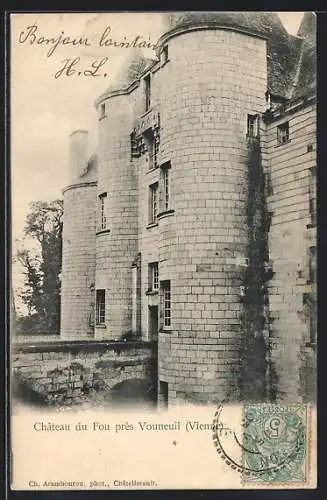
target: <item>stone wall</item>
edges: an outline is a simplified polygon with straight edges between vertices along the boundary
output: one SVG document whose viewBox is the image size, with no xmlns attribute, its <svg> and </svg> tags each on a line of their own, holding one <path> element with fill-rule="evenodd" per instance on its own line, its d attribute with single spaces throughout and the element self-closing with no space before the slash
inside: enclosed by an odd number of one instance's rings
<svg viewBox="0 0 327 500">
<path fill-rule="evenodd" d="M 267 201 L 271 219 L 269 235 L 269 257 L 272 261 L 273 277 L 269 282 L 269 304 L 271 319 L 271 372 L 272 392 L 278 400 L 297 401 L 303 399 L 314 398 L 316 370 L 315 366 L 316 348 L 314 329 L 316 318 L 312 320 L 310 336 L 310 314 L 306 302 L 308 297 L 316 302 L 316 284 L 311 278 L 309 249 L 316 246 L 316 228 L 310 212 L 310 197 L 315 207 L 316 189 L 314 171 L 316 164 L 316 112 L 314 100 L 310 102 L 290 103 L 283 111 L 274 113 L 268 121 L 266 136 L 266 156 L 265 167 L 268 185 Z M 277 145 L 277 127 L 284 122 L 289 122 L 289 141 L 281 145 Z"/>
<path fill-rule="evenodd" d="M 86 342 L 78 341 L 72 342 L 55 341 L 38 343 L 17 343 L 13 345 L 11 360 L 13 372 L 12 379 L 13 394 L 25 400 L 50 406 L 55 405 L 73 405 L 108 399 L 118 384 L 130 381 L 140 381 L 144 382 L 149 391 L 149 398 L 155 397 L 156 366 L 155 349 L 152 344 L 143 342 Z"/>
</svg>

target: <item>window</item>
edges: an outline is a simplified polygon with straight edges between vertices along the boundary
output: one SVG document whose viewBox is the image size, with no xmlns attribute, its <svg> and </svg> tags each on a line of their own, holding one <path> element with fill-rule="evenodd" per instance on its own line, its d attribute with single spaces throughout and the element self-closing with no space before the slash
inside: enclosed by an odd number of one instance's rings
<svg viewBox="0 0 327 500">
<path fill-rule="evenodd" d="M 153 223 L 156 222 L 158 209 L 158 182 L 155 183 L 149 186 L 149 223 Z"/>
<path fill-rule="evenodd" d="M 247 136 L 250 137 L 257 137 L 258 135 L 258 115 L 254 115 L 248 114 L 247 117 Z"/>
<path fill-rule="evenodd" d="M 151 75 L 149 74 L 144 78 L 145 90 L 145 111 L 149 110 L 151 105 Z"/>
<path fill-rule="evenodd" d="M 309 248 L 309 279 L 311 283 L 315 283 L 317 278 L 317 264 L 316 247 L 314 246 Z"/>
<path fill-rule="evenodd" d="M 96 325 L 100 325 L 105 323 L 105 290 L 103 289 L 99 289 L 97 290 L 96 291 Z"/>
<path fill-rule="evenodd" d="M 105 230 L 107 227 L 107 193 L 103 193 L 99 195 L 99 230 Z"/>
<path fill-rule="evenodd" d="M 133 158 L 138 158 L 140 155 L 138 150 L 136 137 L 135 132 L 134 130 L 130 135 L 131 156 L 131 160 L 135 159 Z"/>
<path fill-rule="evenodd" d="M 309 210 L 310 216 L 311 222 L 310 220 L 311 225 L 316 225 L 317 221 L 316 200 L 316 167 L 314 167 L 310 169 L 309 190 Z"/>
<path fill-rule="evenodd" d="M 159 275 L 158 262 L 154 262 L 149 264 L 149 282 L 148 287 L 150 291 L 157 291 L 159 287 Z"/>
<path fill-rule="evenodd" d="M 149 158 L 150 162 L 151 168 L 155 168 L 158 166 L 157 163 L 157 158 L 159 147 L 159 141 L 154 136 L 152 143 L 152 151 L 151 158 Z"/>
<path fill-rule="evenodd" d="M 157 137 L 155 137 L 152 129 L 149 129 L 148 131 L 144 133 L 144 137 L 146 144 L 148 152 L 149 167 L 149 171 L 150 170 L 157 167 L 157 158 L 159 146 L 159 142 Z"/>
<path fill-rule="evenodd" d="M 278 145 L 284 144 L 288 142 L 289 140 L 289 122 L 285 122 L 277 127 L 277 141 Z"/>
<path fill-rule="evenodd" d="M 161 282 L 161 287 L 162 313 L 163 327 L 170 327 L 171 325 L 171 291 L 170 280 L 166 280 Z"/>
<path fill-rule="evenodd" d="M 164 191 L 164 210 L 168 210 L 169 208 L 169 169 L 167 168 L 163 170 Z"/>
<path fill-rule="evenodd" d="M 168 47 L 167 45 L 163 47 L 162 56 L 162 60 L 163 64 L 167 62 L 168 60 Z"/>
<path fill-rule="evenodd" d="M 169 161 L 161 166 L 161 176 L 162 184 L 161 182 L 162 187 L 161 196 L 162 205 L 161 210 L 163 212 L 168 211 L 170 207 L 170 171 L 171 165 Z"/>
</svg>

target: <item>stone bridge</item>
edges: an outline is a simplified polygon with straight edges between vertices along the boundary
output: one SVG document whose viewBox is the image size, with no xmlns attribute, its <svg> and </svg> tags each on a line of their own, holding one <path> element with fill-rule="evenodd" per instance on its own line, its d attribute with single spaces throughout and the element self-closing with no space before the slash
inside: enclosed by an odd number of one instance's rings
<svg viewBox="0 0 327 500">
<path fill-rule="evenodd" d="M 66 341 L 50 340 L 40 342 L 22 341 L 13 343 L 11 356 L 12 370 L 13 375 L 11 383 L 14 400 L 32 404 L 50 406 L 103 405 L 107 406 L 139 402 L 152 404 L 156 399 L 157 375 L 156 344 L 140 341 L 133 342 L 87 341 Z"/>
</svg>

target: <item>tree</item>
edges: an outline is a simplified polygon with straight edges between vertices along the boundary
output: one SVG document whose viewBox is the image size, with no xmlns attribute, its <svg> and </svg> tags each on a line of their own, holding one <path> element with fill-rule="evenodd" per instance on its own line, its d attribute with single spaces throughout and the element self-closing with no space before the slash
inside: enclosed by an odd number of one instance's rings
<svg viewBox="0 0 327 500">
<path fill-rule="evenodd" d="M 25 282 L 24 283 L 25 288 L 20 292 L 19 296 L 27 307 L 29 317 L 32 313 L 39 312 L 42 306 L 41 288 L 42 284 L 42 278 L 40 270 L 39 260 L 33 256 L 31 250 L 19 249 L 17 255 L 18 260 L 24 269 Z"/>
<path fill-rule="evenodd" d="M 26 327 L 33 328 L 45 334 L 59 333 L 60 321 L 60 281 L 62 246 L 62 232 L 63 200 L 55 200 L 50 202 L 38 201 L 30 204 L 30 211 L 27 216 L 24 231 L 25 243 L 33 243 L 37 245 L 32 249 L 21 248 L 17 253 L 17 257 L 24 269 L 25 282 L 24 287 L 19 296 L 27 308 L 28 315 L 23 322 Z"/>
</svg>

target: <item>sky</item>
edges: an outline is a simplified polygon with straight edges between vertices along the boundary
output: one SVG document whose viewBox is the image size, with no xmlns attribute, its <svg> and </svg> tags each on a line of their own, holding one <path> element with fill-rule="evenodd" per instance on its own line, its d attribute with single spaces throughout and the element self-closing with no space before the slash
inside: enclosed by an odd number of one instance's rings
<svg viewBox="0 0 327 500">
<path fill-rule="evenodd" d="M 17 240 L 21 240 L 29 203 L 38 200 L 51 200 L 62 196 L 61 191 L 69 182 L 68 153 L 68 137 L 71 132 L 80 128 L 89 130 L 89 153 L 93 154 L 97 143 L 97 116 L 94 104 L 95 99 L 110 85 L 128 53 L 128 48 L 100 47 L 101 36 L 108 25 L 112 28 L 109 37 L 118 41 L 127 41 L 139 36 L 139 40 L 155 43 L 163 30 L 160 13 L 122 13 L 40 14 L 11 14 L 11 151 L 13 255 L 17 247 Z M 285 27 L 292 34 L 296 34 L 304 12 L 284 12 L 278 13 Z M 51 54 L 48 50 L 52 47 L 44 44 L 40 38 L 58 38 L 61 35 L 83 41 L 77 46 L 59 44 Z M 80 77 L 76 74 L 69 76 L 59 72 L 67 59 L 73 60 L 77 57 L 81 58 L 74 68 L 82 70 Z M 102 76 L 84 76 L 82 71 L 90 69 L 93 61 L 101 61 L 105 57 L 109 57 L 99 71 Z M 14 282 L 21 283 L 20 270 L 13 274 Z M 144 49 L 144 54 L 149 57 L 153 56 L 153 49 Z M 84 46 L 86 37 L 89 46 Z"/>
</svg>

